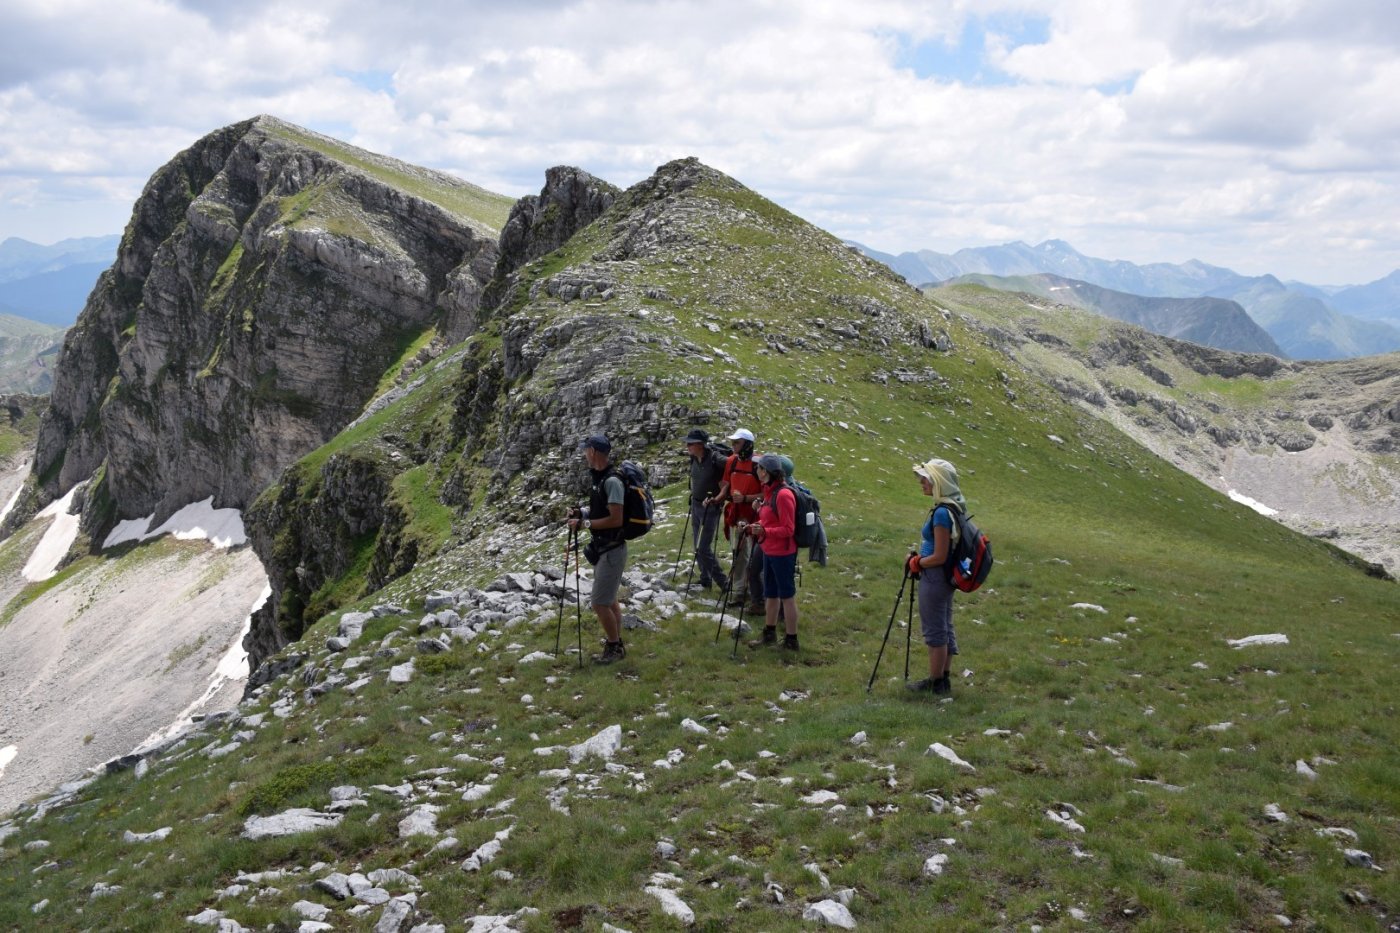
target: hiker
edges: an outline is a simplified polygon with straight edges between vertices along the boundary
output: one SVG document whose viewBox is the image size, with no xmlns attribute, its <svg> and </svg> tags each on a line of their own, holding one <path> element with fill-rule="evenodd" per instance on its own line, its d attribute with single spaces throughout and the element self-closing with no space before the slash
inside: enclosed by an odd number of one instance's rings
<svg viewBox="0 0 1400 933">
<path fill-rule="evenodd" d="M 732 529 L 740 523 L 751 524 L 757 520 L 757 505 L 761 498 L 761 485 L 756 474 L 756 466 L 753 460 L 754 436 L 748 429 L 739 428 L 729 437 L 732 453 L 726 462 L 717 501 L 724 502 L 724 527 L 726 540 L 731 538 Z M 742 587 L 748 590 L 748 611 L 756 616 L 765 611 L 761 574 L 761 558 L 752 538 L 745 536 L 738 541 L 731 573 L 731 585 L 736 588 Z M 746 595 L 741 590 L 737 597 L 742 600 Z"/>
<path fill-rule="evenodd" d="M 828 543 L 824 527 L 819 514 L 813 515 L 815 528 L 808 551 L 808 561 L 817 563 L 824 568 L 827 564 Z M 795 480 L 795 465 L 791 458 L 785 455 L 780 455 L 779 459 L 782 465 L 785 481 L 804 492 L 810 497 L 812 492 L 804 485 Z M 803 546 L 799 543 L 799 549 Z"/>
<path fill-rule="evenodd" d="M 573 511 L 569 520 L 570 529 L 584 528 L 591 532 L 591 540 L 582 553 L 594 568 L 591 603 L 605 634 L 604 651 L 592 659 L 598 664 L 609 664 L 623 659 L 626 653 L 621 634 L 621 614 L 618 592 L 627 559 L 627 543 L 623 536 L 625 485 L 611 465 L 611 444 L 603 434 L 588 436 L 580 446 L 591 475 L 591 493 L 588 508 Z"/>
<path fill-rule="evenodd" d="M 710 437 L 704 430 L 697 428 L 690 431 L 686 438 L 686 447 L 690 460 L 690 519 L 695 562 L 700 568 L 700 587 L 705 590 L 716 584 L 721 591 L 727 588 L 728 581 L 713 550 L 713 542 L 720 515 L 720 491 L 725 465 L 725 458 L 710 447 Z"/>
<path fill-rule="evenodd" d="M 918 604 L 922 632 L 928 655 L 929 677 L 908 685 L 913 692 L 951 693 L 950 673 L 952 656 L 959 653 L 953 623 L 953 588 L 943 569 L 955 546 L 958 527 L 949 506 L 966 515 L 966 502 L 959 488 L 956 467 L 945 460 L 935 458 L 912 468 L 921 483 L 923 494 L 935 498 L 935 505 L 923 527 L 919 552 L 907 558 L 907 571 L 918 580 Z"/>
<path fill-rule="evenodd" d="M 798 651 L 795 573 L 798 547 L 795 539 L 796 523 L 796 495 L 785 485 L 783 468 L 778 456 L 766 453 L 757 462 L 757 475 L 762 484 L 758 522 L 748 526 L 747 532 L 760 545 L 763 555 L 763 591 L 765 595 L 765 624 L 759 645 L 776 644 L 776 628 L 780 613 L 785 629 L 783 650 Z"/>
</svg>

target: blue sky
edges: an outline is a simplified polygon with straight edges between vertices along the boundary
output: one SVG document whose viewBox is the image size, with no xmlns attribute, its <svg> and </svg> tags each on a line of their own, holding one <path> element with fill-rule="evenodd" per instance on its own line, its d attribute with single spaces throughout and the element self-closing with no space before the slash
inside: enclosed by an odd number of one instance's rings
<svg viewBox="0 0 1400 933">
<path fill-rule="evenodd" d="M 1329 284 L 1371 281 L 1400 266 L 1400 159 L 1400 6 L 1389 0 L 1234 0 L 978 0 L 842 0 L 670 0 L 534 0 L 512 4 L 431 0 L 393 7 L 368 0 L 247 0 L 233 8 L 185 0 L 64 0 L 8 0 L 0 9 L 0 234 L 40 241 L 120 231 L 149 174 L 203 134 L 262 112 L 516 196 L 538 190 L 548 166 L 572 163 L 625 186 L 672 158 L 694 155 L 838 235 L 890 252 L 1062 238 L 1089 255 L 1142 262 L 1199 259 L 1245 272 Z"/>
<path fill-rule="evenodd" d="M 969 16 L 955 35 L 920 39 L 905 34 L 894 37 L 902 45 L 897 64 L 910 68 L 918 78 L 972 85 L 1013 85 L 1018 80 L 995 65 L 988 51 L 1003 45 L 1013 48 L 1029 44 L 1042 44 L 1049 39 L 1050 19 L 1046 16 L 1011 13 L 1000 13 L 987 16 Z"/>
</svg>

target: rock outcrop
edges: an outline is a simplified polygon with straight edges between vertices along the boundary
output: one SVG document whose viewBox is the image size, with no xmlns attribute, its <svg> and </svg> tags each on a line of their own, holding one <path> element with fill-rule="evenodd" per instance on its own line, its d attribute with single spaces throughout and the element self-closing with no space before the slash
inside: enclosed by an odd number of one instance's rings
<svg viewBox="0 0 1400 933">
<path fill-rule="evenodd" d="M 509 202 L 455 178 L 396 162 L 264 116 L 211 133 L 157 172 L 138 201 L 113 268 L 104 274 L 60 354 L 51 407 L 40 431 L 35 471 L 39 483 L 28 512 L 106 467 L 83 521 L 94 537 L 115 519 L 165 514 L 212 494 L 215 507 L 244 507 L 292 461 L 330 439 L 360 412 L 391 365 L 415 340 L 437 325 L 459 338 L 497 260 L 496 229 Z"/>
</svg>

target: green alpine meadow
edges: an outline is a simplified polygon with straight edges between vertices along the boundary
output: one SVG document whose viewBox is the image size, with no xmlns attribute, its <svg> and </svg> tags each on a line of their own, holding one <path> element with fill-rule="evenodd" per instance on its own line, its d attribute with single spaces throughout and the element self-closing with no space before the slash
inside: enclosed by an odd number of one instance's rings
<svg viewBox="0 0 1400 933">
<path fill-rule="evenodd" d="M 245 232 L 200 246 L 221 357 L 190 347 L 188 369 L 167 374 L 235 413 L 271 410 L 325 430 L 249 494 L 244 516 L 273 593 L 252 621 L 253 676 L 244 700 L 157 752 L 0 817 L 0 928 L 58 930 L 812 930 L 1331 930 L 1384 928 L 1400 914 L 1399 587 L 1367 560 L 1292 530 L 1207 486 L 1053 383 L 1084 365 L 1049 339 L 1018 350 L 1005 294 L 968 286 L 924 292 L 731 178 L 688 158 L 623 191 L 580 173 L 552 177 L 531 210 L 503 215 L 498 198 L 317 144 L 337 173 L 312 207 L 363 221 L 330 223 L 302 213 L 254 239 L 255 208 L 232 214 Z M 760 452 L 786 453 L 819 501 L 829 549 L 825 567 L 799 552 L 799 652 L 752 646 L 760 624 L 687 580 L 685 433 L 698 425 L 718 439 L 748 427 Z M 263 364 L 274 313 L 307 334 L 323 279 L 359 314 L 374 303 L 336 276 L 297 265 L 294 235 L 319 236 L 346 254 L 416 249 L 387 243 L 396 202 L 429 191 L 444 206 L 419 208 L 411 238 L 429 240 L 441 216 L 480 210 L 456 236 L 504 230 L 498 264 L 483 260 L 479 302 L 375 326 L 383 346 L 353 353 L 354 389 L 377 398 L 355 422 L 325 414 L 350 403 L 299 388 L 287 363 Z M 951 694 L 937 697 L 904 689 L 928 673 L 904 562 L 931 508 L 911 467 L 934 456 L 951 461 L 996 562 L 984 587 L 955 597 Z M 631 544 L 623 590 L 626 660 L 594 667 L 601 636 L 563 521 L 589 490 L 577 443 L 597 431 L 652 476 L 657 524 Z M 143 477 L 108 439 L 101 503 L 89 507 L 84 540 L 99 541 Z M 173 397 L 89 393 L 93 420 L 146 438 Z M 1173 394 L 1226 411 L 1260 405 L 1257 375 L 1178 377 Z M 1082 316 L 1059 342 L 1079 353 L 1149 334 Z M 111 329 L 113 355 L 147 337 L 145 311 Z M 231 445 L 187 419 L 181 430 L 212 452 Z M 266 133 L 281 148 L 307 142 L 285 124 Z M 217 181 L 171 197 L 209 205 Z M 285 308 L 260 283 L 275 269 Z M 715 545 L 728 572 L 732 541 Z M 308 822 L 285 833 L 288 812 Z"/>
</svg>

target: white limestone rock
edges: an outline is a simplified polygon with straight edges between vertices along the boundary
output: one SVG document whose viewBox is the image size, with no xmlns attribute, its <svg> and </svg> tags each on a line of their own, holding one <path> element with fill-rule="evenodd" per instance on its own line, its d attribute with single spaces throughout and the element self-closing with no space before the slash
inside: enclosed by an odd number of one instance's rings
<svg viewBox="0 0 1400 933">
<path fill-rule="evenodd" d="M 413 903 L 402 899 L 396 898 L 387 902 L 375 928 L 375 933 L 398 933 L 402 924 L 409 916 L 413 909 Z"/>
<path fill-rule="evenodd" d="M 496 833 L 493 838 L 474 851 L 462 864 L 462 870 L 470 872 L 478 871 L 497 857 L 502 849 L 502 844 L 510 835 L 512 827 L 508 827 Z"/>
<path fill-rule="evenodd" d="M 251 816 L 246 819 L 241 835 L 246 839 L 258 840 L 320 830 L 338 825 L 344 819 L 343 814 L 319 812 L 308 808 L 293 808 L 282 813 L 267 817 Z"/>
<path fill-rule="evenodd" d="M 803 913 L 804 920 L 851 930 L 856 929 L 856 922 L 848 908 L 837 900 L 823 900 L 807 906 Z"/>
<path fill-rule="evenodd" d="M 348 876 L 337 871 L 328 876 L 317 880 L 313 883 L 313 887 L 330 894 L 339 900 L 345 900 L 352 894 Z"/>
<path fill-rule="evenodd" d="M 304 900 L 299 900 L 292 905 L 292 909 L 302 918 L 314 921 L 324 921 L 331 912 L 330 908 L 317 903 Z"/>
<path fill-rule="evenodd" d="M 400 838 L 405 838 L 417 835 L 435 837 L 440 834 L 436 826 L 437 815 L 441 808 L 431 804 L 423 804 L 413 811 L 406 817 L 400 821 L 398 828 Z"/>
<path fill-rule="evenodd" d="M 374 870 L 368 873 L 368 880 L 375 885 L 396 890 L 421 890 L 421 882 L 417 877 L 403 870 L 396 868 Z"/>
<path fill-rule="evenodd" d="M 408 683 L 411 681 L 415 671 L 415 659 L 411 658 L 407 663 L 392 666 L 389 673 L 389 682 L 401 684 Z"/>
<path fill-rule="evenodd" d="M 948 855 L 940 853 L 931 856 L 924 862 L 922 871 L 925 877 L 936 877 L 942 875 L 948 863 Z"/>
<path fill-rule="evenodd" d="M 148 833 L 136 833 L 129 830 L 123 832 L 123 841 L 127 843 L 136 843 L 161 841 L 168 837 L 172 831 L 172 827 L 164 827 Z"/>
<path fill-rule="evenodd" d="M 935 755 L 962 769 L 972 772 L 976 770 L 974 766 L 961 758 L 957 753 L 947 746 L 936 742 L 929 746 L 924 755 Z"/>
<path fill-rule="evenodd" d="M 1072 831 L 1080 833 L 1086 833 L 1085 827 L 1074 819 L 1069 813 L 1061 813 L 1054 810 L 1046 810 L 1046 816 L 1058 824 Z"/>
<path fill-rule="evenodd" d="M 1383 869 L 1374 862 L 1372 856 L 1363 850 L 1352 848 L 1343 849 L 1343 854 L 1347 864 L 1357 867 L 1372 869 L 1376 871 L 1383 871 Z"/>
<path fill-rule="evenodd" d="M 1227 639 L 1227 644 L 1236 649 L 1253 646 L 1268 645 L 1286 645 L 1290 643 L 1287 634 L 1274 633 L 1249 636 L 1238 639 Z"/>
<path fill-rule="evenodd" d="M 693 910 L 673 892 L 666 888 L 652 885 L 644 888 L 644 892 L 650 895 L 659 902 L 664 913 L 678 920 L 685 926 L 693 925 L 696 919 Z"/>
<path fill-rule="evenodd" d="M 608 761 L 621 749 L 622 731 L 620 725 L 616 724 L 608 727 L 584 742 L 568 748 L 568 755 L 571 763 L 576 764 L 590 755 Z"/>
</svg>

